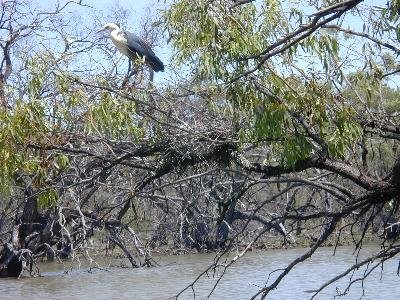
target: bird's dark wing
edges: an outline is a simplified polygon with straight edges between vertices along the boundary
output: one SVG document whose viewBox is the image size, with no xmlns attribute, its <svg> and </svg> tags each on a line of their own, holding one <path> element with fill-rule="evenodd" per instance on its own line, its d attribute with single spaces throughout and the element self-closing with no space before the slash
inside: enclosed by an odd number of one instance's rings
<svg viewBox="0 0 400 300">
<path fill-rule="evenodd" d="M 155 71 L 164 71 L 164 65 L 161 60 L 157 57 L 149 45 L 145 41 L 134 34 L 129 32 L 124 32 L 127 41 L 127 45 L 129 49 L 129 53 L 132 54 L 131 57 L 134 60 L 136 53 L 141 57 L 145 56 L 145 62 L 149 64 L 151 68 Z"/>
</svg>

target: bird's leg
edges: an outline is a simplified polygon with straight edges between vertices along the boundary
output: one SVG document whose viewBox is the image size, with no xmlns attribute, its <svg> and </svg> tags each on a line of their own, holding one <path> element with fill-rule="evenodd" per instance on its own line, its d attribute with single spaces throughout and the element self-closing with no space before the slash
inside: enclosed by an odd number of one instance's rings
<svg viewBox="0 0 400 300">
<path fill-rule="evenodd" d="M 128 68 L 126 77 L 129 78 L 131 74 L 132 64 L 131 59 L 129 59 L 128 62 Z"/>
<path fill-rule="evenodd" d="M 121 88 L 125 87 L 129 80 L 131 67 L 131 61 L 129 58 L 128 65 L 128 69 L 125 77 L 122 83 Z"/>
<path fill-rule="evenodd" d="M 124 87 L 128 82 L 131 76 L 132 77 L 135 73 L 136 75 L 136 71 L 134 66 L 131 60 L 132 59 L 129 59 L 128 64 L 128 69 L 126 75 L 122 84 L 122 87 Z"/>
<path fill-rule="evenodd" d="M 150 82 L 153 82 L 154 76 L 154 72 L 150 67 L 149 72 L 150 73 L 149 78 Z"/>
<path fill-rule="evenodd" d="M 127 73 L 126 78 L 128 79 L 137 73 L 135 66 L 135 65 L 131 60 L 130 58 L 129 61 Z"/>
<path fill-rule="evenodd" d="M 129 78 L 136 74 L 137 74 L 137 67 L 133 61 L 129 60 L 129 64 L 128 75 Z"/>
</svg>

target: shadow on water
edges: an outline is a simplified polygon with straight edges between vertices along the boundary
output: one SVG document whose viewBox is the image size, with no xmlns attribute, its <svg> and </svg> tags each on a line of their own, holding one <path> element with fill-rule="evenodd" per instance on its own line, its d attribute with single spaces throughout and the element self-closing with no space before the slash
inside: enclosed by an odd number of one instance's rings
<svg viewBox="0 0 400 300">
<path fill-rule="evenodd" d="M 65 275 L 62 265 L 54 263 L 48 263 L 41 265 L 42 277 L 33 278 L 7 279 L 0 281 L 0 299 L 28 299 L 32 300 L 41 299 L 168 299 L 176 294 L 189 283 L 213 261 L 214 255 L 210 254 L 161 257 L 159 267 L 144 269 L 132 269 L 111 267 L 106 270 L 92 269 L 89 273 L 87 268 L 75 269 Z M 274 250 L 250 253 L 230 268 L 210 299 L 248 299 L 264 284 L 270 272 L 275 269 L 284 267 L 293 259 L 305 252 L 305 249 L 292 249 L 288 250 Z M 332 248 L 321 248 L 312 259 L 296 267 L 271 294 L 267 299 L 309 299 L 311 295 L 304 291 L 317 288 L 336 274 L 347 269 L 351 263 L 356 262 L 352 247 L 340 247 L 334 257 Z M 365 283 L 365 296 L 361 299 L 399 299 L 400 291 L 400 278 L 396 275 L 398 260 L 393 258 L 385 264 L 382 271 L 379 267 Z M 205 299 L 212 287 L 216 279 L 211 276 L 203 279 L 195 286 L 196 299 Z M 346 287 L 348 282 L 347 278 L 332 286 L 322 293 L 315 299 L 332 299 L 336 293 L 336 287 L 342 290 Z M 351 288 L 349 294 L 338 299 L 359 299 L 362 294 L 361 284 L 357 284 Z M 377 246 L 368 246 L 362 251 L 363 258 L 377 250 Z M 193 299 L 192 291 L 187 291 L 180 299 Z M 363 268 L 357 274 L 362 276 Z"/>
</svg>

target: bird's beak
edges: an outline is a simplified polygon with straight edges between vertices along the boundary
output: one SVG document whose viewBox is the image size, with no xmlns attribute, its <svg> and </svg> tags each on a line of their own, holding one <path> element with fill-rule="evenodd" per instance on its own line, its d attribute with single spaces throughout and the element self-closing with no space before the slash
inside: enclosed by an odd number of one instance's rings
<svg viewBox="0 0 400 300">
<path fill-rule="evenodd" d="M 106 28 L 103 28 L 99 30 L 95 33 L 100 33 L 106 30 L 104 29 Z"/>
</svg>

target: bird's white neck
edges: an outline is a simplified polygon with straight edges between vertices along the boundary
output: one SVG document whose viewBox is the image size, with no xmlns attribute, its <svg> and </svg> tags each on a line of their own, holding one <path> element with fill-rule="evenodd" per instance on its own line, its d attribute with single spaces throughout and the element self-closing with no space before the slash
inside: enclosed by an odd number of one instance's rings
<svg viewBox="0 0 400 300">
<path fill-rule="evenodd" d="M 110 36 L 113 40 L 114 39 L 118 37 L 122 31 L 121 29 L 117 28 L 112 30 L 111 29 Z"/>
<path fill-rule="evenodd" d="M 115 29 L 110 32 L 110 37 L 115 46 L 119 49 L 119 51 L 126 55 L 128 55 L 127 47 L 125 46 L 127 42 L 125 35 L 124 35 L 122 30 L 118 28 L 119 29 Z"/>
</svg>

